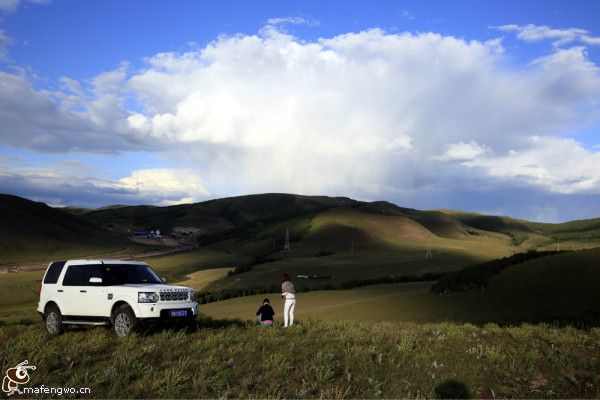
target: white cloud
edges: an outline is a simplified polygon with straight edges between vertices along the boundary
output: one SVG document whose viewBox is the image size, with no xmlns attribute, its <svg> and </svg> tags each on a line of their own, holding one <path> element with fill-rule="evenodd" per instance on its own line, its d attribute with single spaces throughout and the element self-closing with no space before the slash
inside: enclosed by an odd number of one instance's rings
<svg viewBox="0 0 600 400">
<path fill-rule="evenodd" d="M 7 145 L 50 152 L 69 151 L 116 152 L 128 149 L 149 147 L 148 140 L 141 140 L 127 128 L 126 119 L 130 113 L 123 109 L 124 98 L 120 91 L 120 86 L 102 74 L 95 79 L 89 93 L 83 94 L 75 88 L 80 85 L 74 81 L 64 77 L 60 82 L 67 87 L 65 91 L 55 91 L 39 90 L 35 88 L 30 78 L 24 75 L 0 72 L 0 143 Z"/>
<path fill-rule="evenodd" d="M 600 37 L 591 37 L 589 31 L 578 28 L 557 29 L 547 26 L 540 26 L 532 24 L 522 25 L 511 24 L 497 27 L 500 31 L 516 32 L 519 39 L 530 42 L 549 40 L 553 41 L 554 45 L 559 46 L 577 41 L 592 45 L 600 45 Z"/>
<path fill-rule="evenodd" d="M 222 36 L 202 49 L 179 53 L 160 53 L 145 60 L 144 68 L 137 70 L 125 63 L 84 83 L 63 77 L 60 92 L 36 89 L 30 77 L 0 73 L 0 140 L 2 144 L 45 151 L 86 151 L 115 152 L 134 149 L 151 149 L 169 154 L 182 169 L 202 171 L 202 181 L 187 179 L 198 197 L 202 193 L 232 194 L 273 191 L 354 195 L 365 198 L 380 198 L 390 194 L 399 196 L 431 188 L 448 188 L 458 178 L 479 183 L 483 178 L 527 182 L 556 191 L 588 191 L 599 185 L 588 167 L 580 171 L 582 184 L 574 185 L 536 158 L 519 164 L 518 173 L 502 175 L 494 162 L 514 162 L 516 155 L 544 148 L 544 141 L 532 142 L 533 137 L 556 138 L 598 122 L 600 97 L 600 72 L 582 47 L 559 49 L 520 68 L 509 67 L 500 40 L 468 41 L 432 33 L 414 34 L 389 34 L 376 29 L 305 42 L 272 26 L 256 35 Z M 170 198 L 156 201 L 177 201 L 195 196 L 161 185 L 158 171 L 133 174 L 118 187 L 128 193 L 138 186 L 140 193 L 169 193 Z M 579 155 L 575 151 L 564 156 L 564 163 Z M 135 109 L 127 107 L 127 99 L 135 99 Z M 166 182 L 180 182 L 176 178 L 164 177 Z"/>
<path fill-rule="evenodd" d="M 0 187 L 3 192 L 17 193 L 28 197 L 52 202 L 54 204 L 70 205 L 74 204 L 100 206 L 110 204 L 147 204 L 170 205 L 195 202 L 205 200 L 209 194 L 198 174 L 192 170 L 172 168 L 158 168 L 134 170 L 130 175 L 119 180 L 102 179 L 95 177 L 104 172 L 100 169 L 77 161 L 66 160 L 61 162 L 46 163 L 23 167 L 18 158 L 0 158 Z"/>
<path fill-rule="evenodd" d="M 318 25 L 318 22 L 305 19 L 305 18 L 297 16 L 293 16 L 291 17 L 287 17 L 269 18 L 266 24 L 275 26 L 280 25 L 290 24 L 295 25 L 307 25 L 311 26 Z"/>
<path fill-rule="evenodd" d="M 136 192 L 140 193 L 142 198 L 146 197 L 155 198 L 167 198 L 159 203 L 163 205 L 170 205 L 194 202 L 206 197 L 209 193 L 203 184 L 199 176 L 194 171 L 181 169 L 154 168 L 133 171 L 131 176 L 120 179 L 120 183 L 127 189 Z"/>
<path fill-rule="evenodd" d="M 444 153 L 440 156 L 435 158 L 438 160 L 447 161 L 462 161 L 471 160 L 480 157 L 485 154 L 490 152 L 492 150 L 488 147 L 479 145 L 476 141 L 472 141 L 468 143 L 461 142 L 452 144 L 448 144 Z"/>
<path fill-rule="evenodd" d="M 469 159 L 494 150 L 503 151 L 521 146 L 526 135 L 556 134 L 591 117 L 600 95 L 600 73 L 581 48 L 561 50 L 538 60 L 521 72 L 502 69 L 502 48 L 498 41 L 469 42 L 433 34 L 412 34 L 389 35 L 377 29 L 306 43 L 280 32 L 271 32 L 265 36 L 223 37 L 198 53 L 162 54 L 148 62 L 154 67 L 132 77 L 129 83 L 145 100 L 149 113 L 131 115 L 128 120 L 131 128 L 160 141 L 210 145 L 237 152 L 235 167 L 230 163 L 221 164 L 222 160 L 201 158 L 216 170 L 232 168 L 248 171 L 240 185 L 243 190 L 259 191 L 271 188 L 307 193 L 343 193 L 365 191 L 372 195 L 380 191 L 409 184 L 412 179 L 390 178 L 390 171 L 411 169 L 405 173 L 416 176 L 430 167 L 425 160 L 438 154 L 445 160 Z"/>
<path fill-rule="evenodd" d="M 576 140 L 553 137 L 536 136 L 529 138 L 527 147 L 519 151 L 511 151 L 506 155 L 490 156 L 482 154 L 464 164 L 469 167 L 479 167 L 484 168 L 489 176 L 520 181 L 529 184 L 538 185 L 554 192 L 561 193 L 591 192 L 600 193 L 600 152 L 591 152 L 585 149 Z"/>
</svg>

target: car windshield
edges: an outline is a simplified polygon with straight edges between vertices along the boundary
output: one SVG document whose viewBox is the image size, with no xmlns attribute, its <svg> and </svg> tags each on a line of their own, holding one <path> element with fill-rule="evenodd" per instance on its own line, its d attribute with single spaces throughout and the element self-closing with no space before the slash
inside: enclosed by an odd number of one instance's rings
<svg viewBox="0 0 600 400">
<path fill-rule="evenodd" d="M 159 284 L 163 283 L 162 281 L 148 265 L 132 264 L 103 264 L 102 268 L 103 284 L 108 286 L 112 285 L 135 284 Z"/>
</svg>

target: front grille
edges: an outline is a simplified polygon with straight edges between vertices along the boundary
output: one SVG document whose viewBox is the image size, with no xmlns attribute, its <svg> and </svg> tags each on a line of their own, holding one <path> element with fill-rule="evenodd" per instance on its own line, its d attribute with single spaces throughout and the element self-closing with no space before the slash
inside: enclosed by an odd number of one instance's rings
<svg viewBox="0 0 600 400">
<path fill-rule="evenodd" d="M 188 300 L 188 291 L 186 290 L 171 290 L 167 291 L 160 291 L 160 300 L 163 301 L 179 301 Z"/>
</svg>

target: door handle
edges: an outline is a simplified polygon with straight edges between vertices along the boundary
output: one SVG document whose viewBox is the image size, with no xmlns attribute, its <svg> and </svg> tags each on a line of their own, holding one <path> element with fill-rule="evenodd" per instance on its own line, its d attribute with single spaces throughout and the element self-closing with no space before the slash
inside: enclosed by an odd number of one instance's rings
<svg viewBox="0 0 600 400">
<path fill-rule="evenodd" d="M 61 293 L 64 291 L 61 289 L 59 289 L 56 291 Z"/>
<path fill-rule="evenodd" d="M 80 290 L 81 293 L 87 293 L 87 290 Z"/>
</svg>

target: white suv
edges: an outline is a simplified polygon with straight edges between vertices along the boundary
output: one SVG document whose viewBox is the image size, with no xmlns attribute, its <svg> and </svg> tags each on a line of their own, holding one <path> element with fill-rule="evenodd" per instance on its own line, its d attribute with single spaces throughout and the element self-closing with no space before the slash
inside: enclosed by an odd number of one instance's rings
<svg viewBox="0 0 600 400">
<path fill-rule="evenodd" d="M 37 311 L 42 314 L 47 329 L 50 334 L 61 334 L 64 324 L 93 325 L 111 325 L 118 336 L 126 336 L 142 322 L 163 320 L 184 322 L 191 324 L 195 323 L 198 309 L 194 291 L 188 287 L 166 285 L 146 263 L 116 260 L 72 260 L 68 261 L 57 261 L 50 263 L 43 279 Z"/>
</svg>

